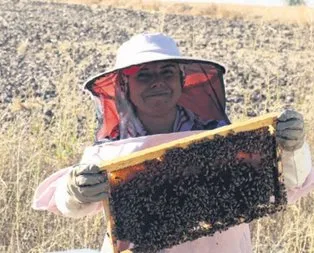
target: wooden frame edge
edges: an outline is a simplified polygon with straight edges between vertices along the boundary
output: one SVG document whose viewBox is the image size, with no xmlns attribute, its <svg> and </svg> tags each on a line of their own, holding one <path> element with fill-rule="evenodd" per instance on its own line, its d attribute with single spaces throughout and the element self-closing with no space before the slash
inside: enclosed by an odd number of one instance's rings
<svg viewBox="0 0 314 253">
<path fill-rule="evenodd" d="M 253 130 L 271 125 L 277 120 L 278 113 L 270 113 L 268 114 L 250 119 L 243 122 L 236 123 L 216 129 L 207 131 L 177 140 L 173 141 L 153 147 L 140 151 L 135 152 L 131 154 L 115 159 L 101 163 L 100 167 L 110 173 L 127 167 L 142 163 L 146 160 L 149 160 L 157 158 L 163 155 L 166 151 L 166 150 L 174 147 L 178 147 L 185 148 L 193 142 L 201 140 L 205 138 L 212 139 L 217 135 L 224 136 L 228 135 L 230 133 L 236 133 L 240 132 Z"/>
</svg>

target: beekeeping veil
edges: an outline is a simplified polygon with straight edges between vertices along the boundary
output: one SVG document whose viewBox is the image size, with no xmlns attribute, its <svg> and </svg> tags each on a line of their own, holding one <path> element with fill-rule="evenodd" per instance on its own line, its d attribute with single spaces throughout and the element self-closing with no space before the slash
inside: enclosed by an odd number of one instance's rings
<svg viewBox="0 0 314 253">
<path fill-rule="evenodd" d="M 96 132 L 96 141 L 100 141 L 105 138 L 113 140 L 120 138 L 121 125 L 123 125 L 124 117 L 130 117 L 131 112 L 123 104 L 127 101 L 125 97 L 121 96 L 121 85 L 123 81 L 122 75 L 122 70 L 129 69 L 133 66 L 137 66 L 148 62 L 165 61 L 173 61 L 179 64 L 182 71 L 184 68 L 183 89 L 178 104 L 188 109 L 197 115 L 203 120 L 224 120 L 228 123 L 230 123 L 225 113 L 225 93 L 223 75 L 226 69 L 220 64 L 210 61 L 181 56 L 174 40 L 166 35 L 158 33 L 150 34 L 145 33 L 136 35 L 126 42 L 118 49 L 115 67 L 111 70 L 101 73 L 90 79 L 84 84 L 84 88 L 90 91 L 96 102 L 98 124 L 98 128 Z"/>
</svg>

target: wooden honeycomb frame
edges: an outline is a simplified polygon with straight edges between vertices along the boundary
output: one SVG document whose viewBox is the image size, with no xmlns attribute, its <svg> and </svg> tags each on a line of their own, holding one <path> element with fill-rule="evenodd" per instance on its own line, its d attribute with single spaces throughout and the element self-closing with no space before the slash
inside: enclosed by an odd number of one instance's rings
<svg viewBox="0 0 314 253">
<path fill-rule="evenodd" d="M 189 146 L 190 144 L 201 141 L 205 139 L 214 139 L 216 135 L 222 136 L 255 130 L 265 127 L 269 127 L 269 132 L 274 132 L 277 120 L 277 113 L 273 113 L 258 117 L 242 122 L 233 124 L 213 130 L 207 131 L 188 137 L 177 140 L 151 148 L 136 152 L 130 155 L 109 161 L 104 162 L 101 166 L 103 170 L 107 171 L 109 179 L 118 175 L 123 178 L 127 177 L 129 173 L 134 173 L 136 166 L 148 160 L 157 159 L 163 155 L 167 150 L 178 147 L 185 148 Z M 118 253 L 117 240 L 112 232 L 115 226 L 111 213 L 109 200 L 108 199 L 104 201 L 104 206 L 107 222 L 107 229 L 112 248 L 112 253 Z M 281 159 L 278 159 L 278 181 L 283 182 Z M 277 157 L 280 157 L 280 150 L 277 146 Z M 134 252 L 131 250 L 126 250 L 122 253 L 129 253 Z M 133 171 L 128 171 L 129 167 L 133 167 Z M 140 165 L 138 168 L 143 169 Z"/>
</svg>

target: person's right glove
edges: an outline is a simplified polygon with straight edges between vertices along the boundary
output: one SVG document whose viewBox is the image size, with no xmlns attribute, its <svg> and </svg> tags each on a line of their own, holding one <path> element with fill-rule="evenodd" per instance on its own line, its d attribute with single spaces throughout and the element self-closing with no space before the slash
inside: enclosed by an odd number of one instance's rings
<svg viewBox="0 0 314 253">
<path fill-rule="evenodd" d="M 109 185 L 106 174 L 96 165 L 84 165 L 76 165 L 71 172 L 68 179 L 67 184 L 67 189 L 68 193 L 73 199 L 82 204 L 87 203 L 97 202 L 105 199 L 108 195 Z"/>
</svg>

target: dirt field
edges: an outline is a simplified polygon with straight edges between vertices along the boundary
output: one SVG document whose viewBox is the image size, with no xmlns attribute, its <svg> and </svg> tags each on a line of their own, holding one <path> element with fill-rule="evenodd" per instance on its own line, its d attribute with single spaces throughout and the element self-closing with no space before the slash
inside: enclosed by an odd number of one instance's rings
<svg viewBox="0 0 314 253">
<path fill-rule="evenodd" d="M 59 2 L 12 1 L 0 0 L 0 122 L 0 218 L 0 252 L 44 252 L 62 249 L 91 247 L 99 249 L 105 230 L 103 216 L 99 216 L 78 220 L 67 219 L 43 212 L 35 212 L 30 208 L 34 190 L 40 182 L 54 171 L 78 162 L 85 146 L 92 144 L 95 125 L 93 105 L 88 95 L 82 92 L 80 86 L 87 78 L 112 66 L 114 61 L 114 52 L 121 43 L 137 33 L 147 31 L 157 31 L 167 33 L 177 40 L 183 54 L 191 56 L 212 59 L 224 64 L 228 70 L 226 77 L 227 111 L 233 121 L 264 114 L 269 111 L 279 111 L 283 108 L 290 107 L 296 108 L 304 114 L 309 143 L 314 147 L 314 132 L 312 102 L 314 98 L 314 24 L 312 11 L 306 8 L 264 9 L 212 5 L 207 8 L 195 9 L 186 5 L 172 7 L 185 15 L 178 15 L 169 8 L 161 7 L 157 2 L 149 3 L 148 11 L 140 10 L 145 1 L 138 2 L 138 8 L 118 8 L 91 0 L 89 5 L 63 3 Z M 252 223 L 252 232 L 254 252 L 265 253 L 272 252 L 289 253 L 314 252 L 314 198 L 312 193 L 288 208 L 286 212 Z M 288 10 L 289 20 L 275 16 Z M 118 2 L 119 7 L 127 7 L 123 1 Z"/>
</svg>

